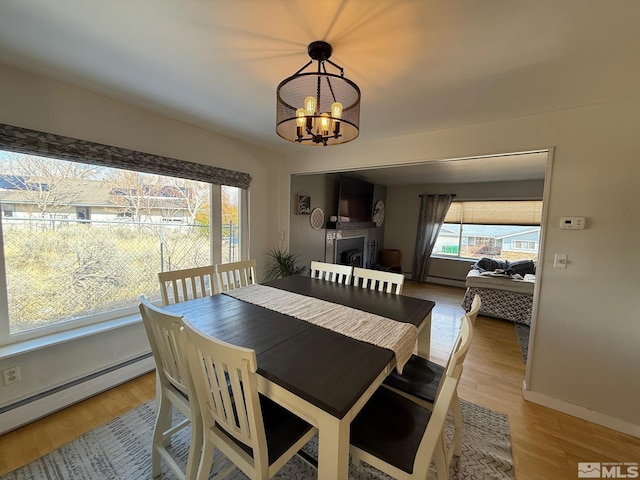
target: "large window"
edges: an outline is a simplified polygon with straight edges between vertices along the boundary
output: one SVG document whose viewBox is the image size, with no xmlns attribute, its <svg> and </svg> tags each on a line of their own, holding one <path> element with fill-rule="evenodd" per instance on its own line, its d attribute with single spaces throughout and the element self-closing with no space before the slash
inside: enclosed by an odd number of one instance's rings
<svg viewBox="0 0 640 480">
<path fill-rule="evenodd" d="M 2 206 L 1 227 L 7 302 L 0 313 L 0 328 L 14 340 L 116 317 L 135 311 L 141 293 L 153 299 L 159 298 L 158 272 L 206 265 L 219 261 L 235 261 L 240 259 L 240 230 L 242 188 L 220 186 L 198 181 L 4 151 L 0 151 L 0 202 Z M 219 197 L 214 203 L 221 205 L 220 217 L 211 214 L 210 201 L 215 191 Z M 210 229 L 212 218 L 222 219 L 220 227 Z M 222 245 L 221 252 L 212 252 L 212 245 Z M 211 235 L 218 236 L 218 242 L 212 242 Z"/>
<path fill-rule="evenodd" d="M 452 203 L 431 255 L 438 256 L 464 258 L 475 258 L 488 257 L 506 260 L 537 259 L 540 236 L 540 226 L 542 207 L 542 201 L 486 201 L 468 202 L 460 201 Z"/>
</svg>

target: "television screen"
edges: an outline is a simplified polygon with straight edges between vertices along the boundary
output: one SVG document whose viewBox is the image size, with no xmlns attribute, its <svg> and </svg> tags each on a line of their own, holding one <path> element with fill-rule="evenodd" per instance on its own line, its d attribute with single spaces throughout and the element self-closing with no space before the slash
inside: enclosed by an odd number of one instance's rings
<svg viewBox="0 0 640 480">
<path fill-rule="evenodd" d="M 343 222 L 372 222 L 372 208 L 374 189 L 374 184 L 359 179 L 343 175 L 340 176 L 338 207 L 338 221 Z"/>
</svg>

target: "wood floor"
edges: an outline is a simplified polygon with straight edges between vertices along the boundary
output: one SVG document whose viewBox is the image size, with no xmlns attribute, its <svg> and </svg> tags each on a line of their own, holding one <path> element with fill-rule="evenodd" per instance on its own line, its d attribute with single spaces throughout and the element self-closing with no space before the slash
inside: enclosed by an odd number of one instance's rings
<svg viewBox="0 0 640 480">
<path fill-rule="evenodd" d="M 525 370 L 513 324 L 509 322 L 480 316 L 475 325 L 473 342 L 465 363 L 465 368 L 459 389 L 460 397 L 475 403 L 508 414 L 514 463 L 517 480 L 566 479 L 577 479 L 577 462 L 640 462 L 640 439 L 623 434 L 523 400 L 521 391 Z M 155 393 L 155 375 L 151 373 L 18 429 L 0 436 L 0 475 L 7 473 L 67 443 L 84 433 L 151 399 Z M 431 284 L 423 285 L 407 282 L 404 288 L 404 294 L 436 301 L 432 329 L 432 357 L 433 361 L 445 362 L 459 326 L 459 321 L 463 311 L 460 305 L 463 293 L 462 289 Z"/>
</svg>

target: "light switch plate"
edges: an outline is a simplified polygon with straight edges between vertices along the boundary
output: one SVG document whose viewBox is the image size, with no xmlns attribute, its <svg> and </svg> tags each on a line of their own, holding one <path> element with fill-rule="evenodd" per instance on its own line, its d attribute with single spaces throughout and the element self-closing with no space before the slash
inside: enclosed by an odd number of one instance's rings
<svg viewBox="0 0 640 480">
<path fill-rule="evenodd" d="M 554 257 L 554 268 L 558 268 L 565 269 L 567 268 L 568 258 L 567 254 L 555 254 Z"/>
</svg>

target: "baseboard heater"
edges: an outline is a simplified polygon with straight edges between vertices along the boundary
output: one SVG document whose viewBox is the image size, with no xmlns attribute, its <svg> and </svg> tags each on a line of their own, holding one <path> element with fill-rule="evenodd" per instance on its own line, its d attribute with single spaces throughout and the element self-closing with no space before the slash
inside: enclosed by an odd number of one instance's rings
<svg viewBox="0 0 640 480">
<path fill-rule="evenodd" d="M 123 383 L 155 369 L 155 364 L 151 351 L 132 359 L 91 374 L 0 408 L 0 434 L 4 433 L 36 420 L 85 399 Z"/>
</svg>

